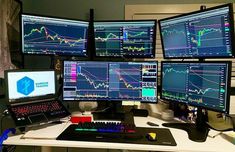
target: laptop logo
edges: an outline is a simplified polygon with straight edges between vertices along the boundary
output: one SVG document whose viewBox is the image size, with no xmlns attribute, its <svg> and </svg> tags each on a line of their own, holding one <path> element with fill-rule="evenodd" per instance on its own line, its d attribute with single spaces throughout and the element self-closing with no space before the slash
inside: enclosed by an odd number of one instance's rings
<svg viewBox="0 0 235 152">
<path fill-rule="evenodd" d="M 26 76 L 21 79 L 17 81 L 17 92 L 18 92 L 24 95 L 28 95 L 33 92 L 35 88 L 34 87 L 34 80 L 30 79 L 30 78 Z"/>
</svg>

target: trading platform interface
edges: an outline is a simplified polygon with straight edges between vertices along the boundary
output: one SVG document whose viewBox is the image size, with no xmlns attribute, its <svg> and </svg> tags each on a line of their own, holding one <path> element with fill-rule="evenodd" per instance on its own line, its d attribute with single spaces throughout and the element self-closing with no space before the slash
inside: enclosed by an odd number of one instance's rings
<svg viewBox="0 0 235 152">
<path fill-rule="evenodd" d="M 228 86 L 229 82 L 228 78 L 229 72 L 229 63 L 186 63 L 162 62 L 162 90 L 161 97 L 164 99 L 188 103 L 197 106 L 201 106 L 219 111 L 226 112 L 228 103 Z"/>
<path fill-rule="evenodd" d="M 26 15 L 22 15 L 22 49 L 23 53 L 30 54 L 51 54 L 60 55 L 83 56 L 87 56 L 87 44 L 88 26 L 88 22 L 64 19 L 44 17 L 38 16 Z"/>
<path fill-rule="evenodd" d="M 121 22 L 94 22 L 95 39 L 96 55 L 97 56 L 113 56 L 120 57 L 124 56 L 143 57 L 154 57 L 155 53 L 155 43 L 156 25 L 156 21 L 125 21 Z"/>
<path fill-rule="evenodd" d="M 186 57 L 184 58 L 197 57 L 201 58 L 212 57 L 232 57 L 233 55 L 232 50 L 233 24 L 230 10 L 228 5 L 225 7 L 208 10 L 203 12 L 191 13 L 187 15 L 183 15 L 178 17 L 173 17 L 168 19 L 164 19 L 159 21 L 161 38 L 164 52 L 164 57 L 169 58 L 179 58 Z"/>
<path fill-rule="evenodd" d="M 64 61 L 64 76 L 63 99 L 66 100 L 127 100 L 147 102 L 156 102 L 157 98 L 157 62 L 95 62 L 73 61 Z"/>
</svg>

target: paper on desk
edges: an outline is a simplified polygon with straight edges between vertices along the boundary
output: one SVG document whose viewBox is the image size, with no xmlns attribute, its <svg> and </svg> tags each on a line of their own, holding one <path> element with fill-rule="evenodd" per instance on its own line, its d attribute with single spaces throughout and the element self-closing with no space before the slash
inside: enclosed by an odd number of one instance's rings
<svg viewBox="0 0 235 152">
<path fill-rule="evenodd" d="M 122 105 L 125 106 L 134 106 L 135 105 L 140 106 L 141 103 L 138 101 L 122 101 Z"/>
<path fill-rule="evenodd" d="M 58 124 L 46 126 L 43 128 L 38 129 L 34 130 L 30 130 L 25 133 L 22 137 L 22 138 L 27 139 L 56 139 L 60 134 L 63 131 L 71 124 L 69 123 L 61 123 L 63 124 Z"/>
</svg>

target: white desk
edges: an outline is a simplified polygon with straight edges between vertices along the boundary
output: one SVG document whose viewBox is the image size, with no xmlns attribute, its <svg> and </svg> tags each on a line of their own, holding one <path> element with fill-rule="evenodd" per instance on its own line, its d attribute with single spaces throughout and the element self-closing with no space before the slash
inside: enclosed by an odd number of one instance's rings
<svg viewBox="0 0 235 152">
<path fill-rule="evenodd" d="M 48 147 L 71 147 L 83 148 L 106 149 L 112 149 L 135 150 L 158 151 L 176 151 L 185 152 L 183 151 L 192 152 L 235 152 L 235 145 L 234 145 L 226 140 L 221 136 L 220 135 L 214 138 L 212 138 L 208 137 L 206 141 L 202 143 L 194 142 L 188 139 L 188 136 L 186 132 L 181 130 L 175 129 L 170 129 L 172 134 L 176 141 L 177 145 L 178 146 L 163 146 L 153 145 L 131 144 L 117 143 L 95 142 L 72 141 L 58 141 L 54 139 L 21 139 L 22 135 L 18 135 L 10 137 L 5 141 L 4 142 L 5 145 L 15 145 L 38 146 L 43 146 L 42 151 L 48 151 L 51 149 Z M 151 121 L 160 124 L 162 124 L 164 121 L 151 117 L 145 118 L 147 117 L 135 117 L 135 122 L 136 126 L 141 127 L 149 127 L 146 124 L 147 121 Z M 218 132 L 214 131 L 210 131 L 209 135 L 214 135 Z M 48 132 L 53 132 L 53 130 L 48 130 Z"/>
</svg>

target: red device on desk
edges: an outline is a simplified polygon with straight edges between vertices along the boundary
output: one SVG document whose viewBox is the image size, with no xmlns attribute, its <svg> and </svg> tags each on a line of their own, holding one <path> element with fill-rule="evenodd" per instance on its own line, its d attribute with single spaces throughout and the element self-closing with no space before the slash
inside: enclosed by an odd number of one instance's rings
<svg viewBox="0 0 235 152">
<path fill-rule="evenodd" d="M 70 120 L 72 123 L 78 123 L 91 122 L 92 121 L 92 117 L 90 116 L 72 116 Z"/>
</svg>

